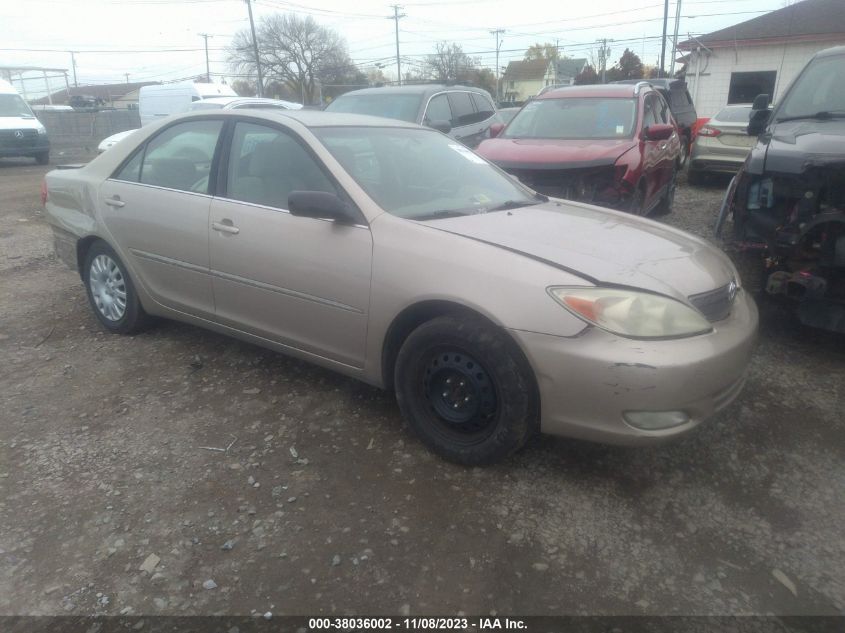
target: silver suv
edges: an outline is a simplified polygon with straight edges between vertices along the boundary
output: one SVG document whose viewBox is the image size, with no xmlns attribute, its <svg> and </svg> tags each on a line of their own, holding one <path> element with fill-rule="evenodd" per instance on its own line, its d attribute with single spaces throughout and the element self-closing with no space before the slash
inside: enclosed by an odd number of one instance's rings
<svg viewBox="0 0 845 633">
<path fill-rule="evenodd" d="M 503 123 L 497 112 L 490 95 L 483 89 L 468 86 L 435 84 L 423 84 L 362 89 L 341 95 L 327 106 L 326 110 L 334 112 L 372 115 L 416 123 L 437 129 L 448 134 L 468 147 L 474 148 L 483 140 L 491 137 L 490 128 L 494 123 Z"/>
</svg>

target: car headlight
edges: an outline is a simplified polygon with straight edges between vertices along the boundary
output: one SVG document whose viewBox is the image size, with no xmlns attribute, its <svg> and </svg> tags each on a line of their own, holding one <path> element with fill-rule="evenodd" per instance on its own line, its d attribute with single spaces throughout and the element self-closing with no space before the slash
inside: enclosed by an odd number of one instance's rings
<svg viewBox="0 0 845 633">
<path fill-rule="evenodd" d="M 587 322 L 612 333 L 626 337 L 652 339 L 685 337 L 706 333 L 713 329 L 701 313 L 683 303 L 670 298 L 645 292 L 623 289 L 592 287 L 588 288 L 552 287 L 548 290 L 552 297 L 573 314 Z"/>
<path fill-rule="evenodd" d="M 45 127 L 42 126 L 42 127 L 37 128 L 37 134 L 40 135 L 47 135 L 47 131 Z"/>
</svg>

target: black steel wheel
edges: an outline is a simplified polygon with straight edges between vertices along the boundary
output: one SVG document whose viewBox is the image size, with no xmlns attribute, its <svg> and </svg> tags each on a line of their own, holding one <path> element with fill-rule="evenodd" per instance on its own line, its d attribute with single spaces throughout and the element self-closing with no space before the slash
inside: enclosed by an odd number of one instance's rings
<svg viewBox="0 0 845 633">
<path fill-rule="evenodd" d="M 451 461 L 469 465 L 487 464 L 501 460 L 520 448 L 537 428 L 539 406 L 536 385 L 530 367 L 518 348 L 505 333 L 479 318 L 470 316 L 441 316 L 421 325 L 408 336 L 398 354 L 395 370 L 395 384 L 398 404 L 408 425 L 434 452 Z"/>
</svg>

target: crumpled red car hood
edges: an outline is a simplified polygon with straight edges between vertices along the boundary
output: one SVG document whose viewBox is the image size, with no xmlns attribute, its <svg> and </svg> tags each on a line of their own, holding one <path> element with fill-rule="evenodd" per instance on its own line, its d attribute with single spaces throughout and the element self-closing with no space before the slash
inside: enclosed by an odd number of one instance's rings
<svg viewBox="0 0 845 633">
<path fill-rule="evenodd" d="M 547 168 L 585 167 L 607 165 L 611 165 L 623 154 L 639 144 L 635 139 L 616 140 L 618 139 L 600 140 L 589 139 L 581 140 L 527 139 L 495 138 L 484 140 L 475 151 L 488 160 L 502 167 Z"/>
</svg>

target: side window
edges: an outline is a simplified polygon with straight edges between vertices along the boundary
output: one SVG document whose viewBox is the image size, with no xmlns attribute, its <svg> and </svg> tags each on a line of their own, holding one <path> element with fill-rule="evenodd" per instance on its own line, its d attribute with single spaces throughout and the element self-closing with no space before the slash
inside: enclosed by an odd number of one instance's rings
<svg viewBox="0 0 845 633">
<path fill-rule="evenodd" d="M 292 191 L 319 191 L 337 194 L 338 192 L 321 167 L 306 149 L 293 137 L 278 129 L 252 123 L 238 122 L 235 127 L 229 159 L 227 179 L 227 198 L 284 209 L 288 209 L 288 197 Z"/>
<path fill-rule="evenodd" d="M 425 118 L 428 122 L 441 121 L 446 121 L 451 123 L 452 119 L 452 114 L 446 94 L 440 94 L 433 97 L 429 103 L 426 113 Z"/>
<path fill-rule="evenodd" d="M 143 148 L 139 148 L 129 162 L 126 163 L 123 168 L 113 177 L 118 180 L 136 183 L 139 182 L 140 176 L 140 169 L 144 154 Z"/>
<path fill-rule="evenodd" d="M 648 127 L 657 123 L 657 117 L 655 111 L 655 105 L 653 97 L 647 97 L 644 103 L 643 125 L 643 129 Z"/>
<path fill-rule="evenodd" d="M 495 114 L 495 109 L 491 101 L 483 95 L 472 92 L 471 97 L 477 111 L 477 121 L 483 121 L 491 117 Z"/>
<path fill-rule="evenodd" d="M 452 126 L 457 127 L 470 124 L 474 122 L 475 112 L 469 93 L 463 92 L 451 92 L 448 96 L 453 116 L 452 121 Z"/>
<path fill-rule="evenodd" d="M 202 120 L 182 123 L 171 126 L 148 142 L 141 167 L 138 182 L 145 184 L 199 193 L 208 193 L 209 176 L 212 160 L 223 123 L 219 120 Z"/>
</svg>

